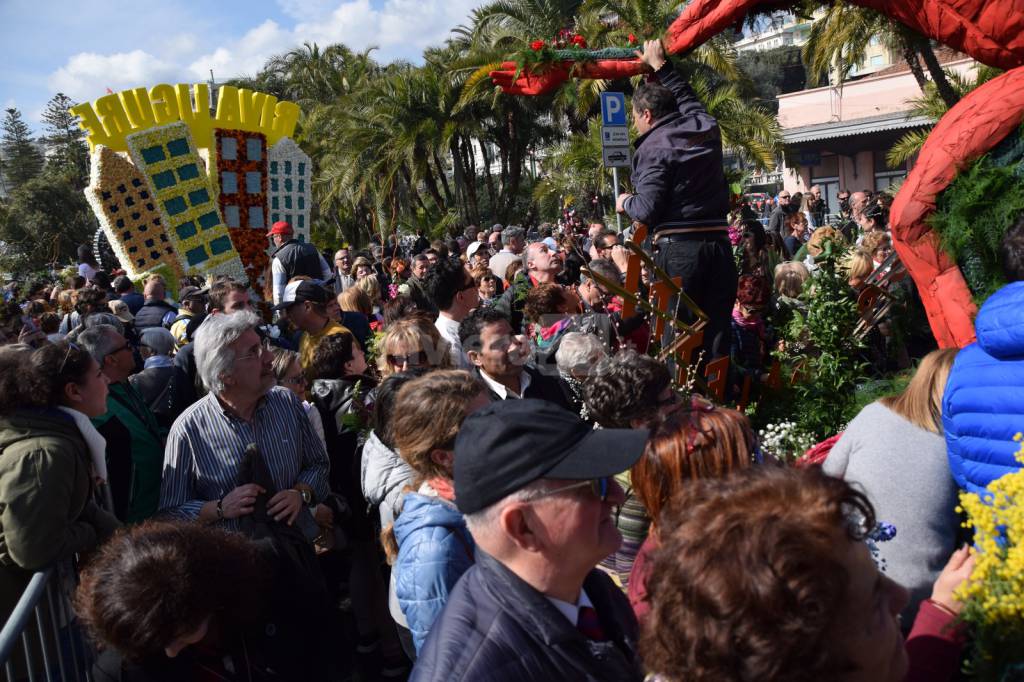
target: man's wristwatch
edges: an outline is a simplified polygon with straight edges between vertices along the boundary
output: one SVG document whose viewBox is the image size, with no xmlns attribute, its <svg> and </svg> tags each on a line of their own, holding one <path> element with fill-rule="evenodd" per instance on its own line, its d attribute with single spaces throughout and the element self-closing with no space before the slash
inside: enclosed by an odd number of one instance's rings
<svg viewBox="0 0 1024 682">
<path fill-rule="evenodd" d="M 293 490 L 300 493 L 304 504 L 307 506 L 312 506 L 313 499 L 312 494 L 308 489 L 302 488 L 294 488 Z"/>
<path fill-rule="evenodd" d="M 220 521 L 225 519 L 222 505 L 223 497 L 218 499 L 216 507 L 217 520 Z"/>
</svg>

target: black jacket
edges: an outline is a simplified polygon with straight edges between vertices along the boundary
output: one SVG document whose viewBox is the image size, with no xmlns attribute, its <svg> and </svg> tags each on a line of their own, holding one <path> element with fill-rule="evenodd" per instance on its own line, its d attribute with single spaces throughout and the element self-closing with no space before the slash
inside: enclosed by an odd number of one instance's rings
<svg viewBox="0 0 1024 682">
<path fill-rule="evenodd" d="M 679 110 L 656 121 L 653 128 L 637 139 L 632 164 L 632 181 L 636 193 L 625 201 L 625 211 L 634 220 L 646 225 L 653 231 L 666 228 L 726 226 L 729 207 L 728 189 L 724 175 L 721 135 L 717 122 L 705 109 L 690 87 L 674 70 L 669 61 L 655 74 L 664 86 L 672 90 Z"/>
<path fill-rule="evenodd" d="M 596 569 L 587 576 L 583 587 L 594 606 L 608 641 L 600 642 L 588 639 L 545 597 L 488 554 L 477 548 L 475 564 L 461 577 L 420 652 L 409 682 L 444 681 L 500 682 L 559 681 L 565 682 L 590 681 L 638 682 L 644 678 L 636 651 L 637 622 L 627 599 L 606 574 Z"/>
<path fill-rule="evenodd" d="M 568 398 L 568 390 L 563 381 L 557 374 L 557 369 L 552 369 L 555 375 L 545 375 L 534 367 L 524 366 L 523 370 L 530 375 L 530 382 L 526 389 L 521 397 L 545 400 L 571 411 L 573 407 Z M 473 373 L 475 378 L 483 385 L 491 401 L 501 401 L 502 397 L 489 388 L 481 377 L 479 368 L 474 368 Z"/>
<path fill-rule="evenodd" d="M 162 320 L 168 312 L 178 312 L 177 307 L 163 300 L 151 300 L 146 302 L 135 315 L 134 324 L 136 330 L 140 331 L 147 328 L 158 327 L 163 326 Z"/>
<path fill-rule="evenodd" d="M 284 243 L 273 252 L 273 257 L 281 263 L 286 274 L 286 282 L 297 276 L 307 276 L 314 280 L 320 281 L 324 277 L 321 265 L 321 256 L 314 245 L 297 241 L 293 239 Z"/>
<path fill-rule="evenodd" d="M 366 376 L 348 376 L 342 379 L 316 379 L 312 385 L 310 393 L 312 401 L 320 414 L 324 429 L 327 453 L 330 461 L 330 486 L 332 493 L 340 496 L 352 511 L 344 526 L 347 533 L 356 540 L 369 540 L 373 538 L 374 530 L 373 520 L 364 501 L 361 485 L 360 428 L 357 422 L 366 418 L 368 395 L 377 384 L 373 378 Z"/>
<path fill-rule="evenodd" d="M 177 417 L 197 399 L 193 380 L 182 367 L 172 365 L 165 367 L 151 367 L 129 377 L 129 382 L 156 417 L 159 424 L 169 429 Z"/>
</svg>

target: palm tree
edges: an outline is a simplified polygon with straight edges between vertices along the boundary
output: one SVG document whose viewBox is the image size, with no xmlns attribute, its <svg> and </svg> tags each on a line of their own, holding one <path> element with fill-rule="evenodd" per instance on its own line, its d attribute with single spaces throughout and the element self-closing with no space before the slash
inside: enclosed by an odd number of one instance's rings
<svg viewBox="0 0 1024 682">
<path fill-rule="evenodd" d="M 803 53 L 810 80 L 818 79 L 835 69 L 837 83 L 845 80 L 856 65 L 864 62 L 868 45 L 876 37 L 891 50 L 904 58 L 923 93 L 928 83 L 924 70 L 928 71 L 939 95 L 949 108 L 960 99 L 940 65 L 928 39 L 905 26 L 871 9 L 848 4 L 842 0 L 833 0 L 824 7 L 824 13 L 813 23 L 808 41 L 804 47 Z"/>
<path fill-rule="evenodd" d="M 909 132 L 893 145 L 886 157 L 887 164 L 892 168 L 900 167 L 920 151 L 926 140 L 933 126 Z M 921 96 L 909 101 L 912 107 L 907 113 L 908 118 L 924 116 L 937 122 L 950 108 L 939 94 L 933 83 L 928 83 Z M 979 64 L 976 68 L 973 77 L 966 77 L 958 72 L 946 71 L 946 77 L 957 94 L 958 99 L 1002 73 L 1001 69 Z"/>
</svg>

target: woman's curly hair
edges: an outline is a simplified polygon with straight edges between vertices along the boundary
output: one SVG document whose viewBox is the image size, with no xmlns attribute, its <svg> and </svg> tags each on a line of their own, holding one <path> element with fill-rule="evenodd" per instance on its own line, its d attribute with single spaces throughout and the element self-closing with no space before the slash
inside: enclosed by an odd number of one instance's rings
<svg viewBox="0 0 1024 682">
<path fill-rule="evenodd" d="M 103 648 L 113 648 L 132 661 L 162 654 L 165 647 L 182 635 L 195 631 L 210 616 L 227 628 L 251 622 L 259 615 L 269 582 L 271 568 L 254 543 L 241 534 L 195 523 L 150 521 L 121 530 L 94 555 L 83 572 L 75 597 L 75 609 L 94 642 Z"/>
<path fill-rule="evenodd" d="M 601 361 L 595 366 L 591 375 L 583 384 L 583 397 L 589 414 L 597 423 L 606 428 L 630 428 L 631 420 L 649 420 L 657 414 L 660 394 L 671 384 L 671 376 L 666 366 L 655 359 L 632 350 L 623 350 L 612 357 Z"/>
<path fill-rule="evenodd" d="M 641 652 L 648 670 L 672 681 L 703 682 L 783 680 L 804 682 L 834 679 L 852 667 L 833 647 L 834 625 L 844 610 L 850 578 L 841 560 L 842 542 L 862 540 L 875 523 L 875 513 L 867 497 L 842 480 L 825 475 L 819 468 L 795 469 L 753 466 L 724 479 L 698 479 L 681 490 L 664 517 L 647 587 L 651 609 L 642 629 Z"/>
<path fill-rule="evenodd" d="M 557 284 L 541 284 L 530 289 L 526 297 L 524 308 L 524 315 L 527 321 L 535 323 L 542 323 L 546 315 L 559 315 L 567 303 L 566 293 L 562 286 Z"/>
</svg>

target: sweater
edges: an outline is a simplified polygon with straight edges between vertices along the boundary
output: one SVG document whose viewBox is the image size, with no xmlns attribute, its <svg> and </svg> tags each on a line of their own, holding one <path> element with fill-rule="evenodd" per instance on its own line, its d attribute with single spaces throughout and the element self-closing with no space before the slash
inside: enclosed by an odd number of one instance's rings
<svg viewBox="0 0 1024 682">
<path fill-rule="evenodd" d="M 877 545 L 881 567 L 889 577 L 907 587 L 911 593 L 911 599 L 902 615 L 905 623 L 910 623 L 921 601 L 929 596 L 932 586 L 954 549 L 959 522 L 956 514 L 957 488 L 950 474 L 943 436 L 919 428 L 877 401 L 865 407 L 853 420 L 830 452 L 822 467 L 824 471 L 861 487 L 874 507 L 879 521 L 894 524 L 897 535 L 891 540 Z"/>
</svg>

